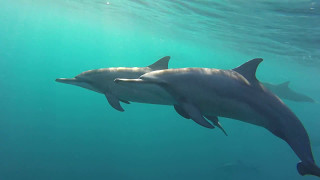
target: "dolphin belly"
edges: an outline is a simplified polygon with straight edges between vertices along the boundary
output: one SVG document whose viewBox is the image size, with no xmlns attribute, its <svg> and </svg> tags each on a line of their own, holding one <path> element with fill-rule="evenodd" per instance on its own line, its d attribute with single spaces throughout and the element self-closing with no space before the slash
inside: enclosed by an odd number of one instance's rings
<svg viewBox="0 0 320 180">
<path fill-rule="evenodd" d="M 143 103 L 155 104 L 166 105 L 172 105 L 176 102 L 175 101 L 169 93 L 168 93 L 162 88 L 156 85 L 150 84 L 138 84 L 140 85 L 135 84 L 131 84 L 127 86 L 124 86 L 120 84 L 115 84 L 115 86 L 112 86 L 110 89 L 115 95 L 121 99 L 125 99 L 125 100 L 134 102 Z"/>
</svg>

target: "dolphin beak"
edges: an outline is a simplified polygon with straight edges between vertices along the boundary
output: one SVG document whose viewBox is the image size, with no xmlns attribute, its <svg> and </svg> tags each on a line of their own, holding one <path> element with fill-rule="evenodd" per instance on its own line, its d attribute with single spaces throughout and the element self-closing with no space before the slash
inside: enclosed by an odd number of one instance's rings
<svg viewBox="0 0 320 180">
<path fill-rule="evenodd" d="M 129 79 L 117 78 L 113 81 L 116 83 L 120 83 L 124 82 L 125 83 L 130 82 L 128 83 L 133 83 L 140 82 L 138 83 L 145 82 L 141 79 Z"/>
<path fill-rule="evenodd" d="M 79 81 L 75 78 L 57 78 L 56 81 L 57 82 L 68 84 L 74 84 Z"/>
<path fill-rule="evenodd" d="M 92 84 L 84 79 L 79 78 L 75 77 L 77 78 L 60 78 L 56 79 L 56 82 L 60 82 L 61 83 L 73 85 L 81 87 L 87 89 L 100 93 L 104 93 L 102 91 L 98 89 L 93 86 L 92 85 Z"/>
</svg>

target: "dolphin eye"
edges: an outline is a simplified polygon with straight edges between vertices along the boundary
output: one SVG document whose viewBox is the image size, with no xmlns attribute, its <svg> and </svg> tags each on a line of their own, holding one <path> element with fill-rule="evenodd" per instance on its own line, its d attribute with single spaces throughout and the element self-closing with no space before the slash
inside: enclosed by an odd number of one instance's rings
<svg viewBox="0 0 320 180">
<path fill-rule="evenodd" d="M 86 81 L 86 79 L 81 76 L 80 77 L 79 75 L 75 77 L 76 79 L 82 81 Z"/>
</svg>

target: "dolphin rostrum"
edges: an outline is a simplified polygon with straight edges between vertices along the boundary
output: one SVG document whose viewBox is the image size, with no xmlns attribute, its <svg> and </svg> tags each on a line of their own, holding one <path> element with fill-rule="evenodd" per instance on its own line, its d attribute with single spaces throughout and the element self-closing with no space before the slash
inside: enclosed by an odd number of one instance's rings
<svg viewBox="0 0 320 180">
<path fill-rule="evenodd" d="M 289 88 L 289 81 L 282 83 L 277 85 L 264 82 L 263 81 L 263 85 L 271 91 L 278 96 L 283 99 L 287 99 L 292 101 L 303 102 L 308 102 L 315 103 L 315 100 L 314 100 L 306 95 L 296 92 Z"/>
<path fill-rule="evenodd" d="M 146 103 L 157 104 L 173 104 L 168 100 L 172 99 L 167 92 L 155 85 L 150 84 L 146 86 L 133 86 L 129 87 L 121 86 L 113 82 L 115 78 L 137 78 L 143 74 L 150 72 L 155 70 L 168 69 L 169 56 L 165 56 L 154 63 L 146 67 L 135 67 L 127 68 L 123 67 L 109 68 L 105 68 L 86 71 L 80 74 L 73 78 L 59 78 L 55 80 L 58 82 L 75 85 L 100 93 L 104 94 L 108 101 L 110 105 L 114 108 L 119 111 L 124 111 L 119 101 L 129 104 L 129 101 Z"/>
<path fill-rule="evenodd" d="M 256 58 L 238 67 L 231 70 L 226 70 L 203 68 L 191 68 L 171 69 L 154 71 L 144 74 L 138 79 L 115 79 L 116 82 L 125 86 L 131 84 L 156 84 L 164 89 L 175 99 L 175 107 L 178 113 L 184 117 L 189 118 L 201 125 L 208 128 L 212 128 L 212 125 L 203 116 L 218 119 L 217 116 L 235 119 L 263 127 L 288 143 L 295 153 L 301 160 L 297 165 L 298 172 L 302 175 L 310 174 L 320 177 L 320 170 L 315 163 L 311 149 L 309 137 L 303 125 L 293 112 L 276 96 L 272 93 L 259 82 L 255 76 L 258 65 L 262 62 L 262 58 Z"/>
</svg>

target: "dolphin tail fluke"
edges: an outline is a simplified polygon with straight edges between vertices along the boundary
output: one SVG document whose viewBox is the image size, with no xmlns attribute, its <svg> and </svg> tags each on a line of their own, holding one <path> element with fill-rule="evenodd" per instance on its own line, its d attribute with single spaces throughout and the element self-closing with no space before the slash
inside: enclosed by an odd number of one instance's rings
<svg viewBox="0 0 320 180">
<path fill-rule="evenodd" d="M 306 165 L 301 162 L 300 161 L 297 165 L 297 169 L 300 175 L 304 176 L 305 175 L 313 175 L 319 177 L 320 177 L 320 168 L 318 167 L 314 164 Z"/>
</svg>

